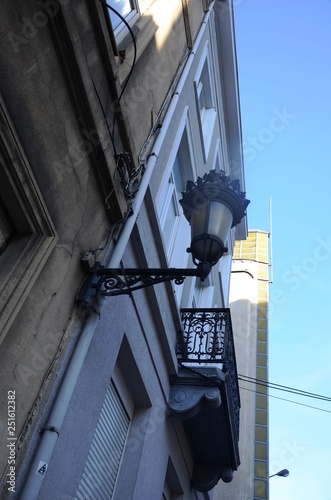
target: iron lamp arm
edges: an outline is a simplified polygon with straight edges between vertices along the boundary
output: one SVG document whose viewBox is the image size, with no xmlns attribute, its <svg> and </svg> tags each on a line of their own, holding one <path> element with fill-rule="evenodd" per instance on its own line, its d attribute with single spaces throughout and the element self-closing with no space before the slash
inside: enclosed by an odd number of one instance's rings
<svg viewBox="0 0 331 500">
<path fill-rule="evenodd" d="M 179 268 L 160 269 L 156 268 L 144 269 L 140 269 L 130 268 L 126 269 L 122 268 L 115 269 L 107 268 L 103 268 L 100 263 L 96 263 L 92 271 L 91 270 L 77 296 L 77 301 L 87 305 L 101 296 L 106 296 L 129 295 L 134 291 L 168 281 L 174 281 L 177 286 L 183 284 L 186 277 L 200 277 L 202 281 L 209 275 L 212 266 L 208 263 L 199 263 L 195 269 Z"/>
</svg>

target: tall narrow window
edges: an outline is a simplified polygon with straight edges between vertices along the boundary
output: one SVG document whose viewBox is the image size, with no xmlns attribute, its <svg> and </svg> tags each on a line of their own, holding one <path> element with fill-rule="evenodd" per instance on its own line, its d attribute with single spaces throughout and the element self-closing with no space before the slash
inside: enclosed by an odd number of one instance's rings
<svg viewBox="0 0 331 500">
<path fill-rule="evenodd" d="M 212 96 L 209 69 L 208 60 L 206 59 L 203 65 L 202 71 L 199 78 L 197 85 L 197 92 L 200 112 L 201 120 L 204 121 L 206 115 L 210 109 L 214 107 L 213 104 L 213 100 Z"/>
<path fill-rule="evenodd" d="M 166 474 L 162 495 L 162 500 L 168 500 L 183 499 L 183 489 L 180 483 L 177 472 L 170 457 L 169 457 Z"/>
<path fill-rule="evenodd" d="M 212 82 L 212 76 L 208 53 L 208 44 L 204 51 L 196 76 L 194 81 L 200 128 L 202 138 L 205 162 L 207 161 L 213 132 L 216 120 L 215 100 Z"/>
<path fill-rule="evenodd" d="M 162 232 L 167 254 L 170 261 L 171 265 L 181 265 L 176 256 L 176 241 L 180 240 L 180 254 L 184 245 L 189 243 L 189 226 L 183 215 L 183 212 L 179 201 L 185 188 L 187 180 L 194 178 L 193 174 L 188 131 L 185 127 L 183 132 L 177 152 L 172 164 L 172 168 L 169 175 L 166 189 L 164 189 L 159 198 L 158 210 Z"/>
</svg>

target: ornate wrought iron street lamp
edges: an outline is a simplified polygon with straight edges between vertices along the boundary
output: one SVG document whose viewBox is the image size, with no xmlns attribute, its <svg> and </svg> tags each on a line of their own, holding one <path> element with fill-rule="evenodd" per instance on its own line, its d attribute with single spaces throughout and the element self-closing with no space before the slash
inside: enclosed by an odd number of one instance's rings
<svg viewBox="0 0 331 500">
<path fill-rule="evenodd" d="M 93 296 L 113 296 L 123 294 L 129 294 L 133 291 L 159 283 L 172 280 L 177 284 L 182 284 L 187 276 L 196 276 L 204 280 L 208 275 L 213 267 L 227 250 L 225 246 L 230 228 L 235 226 L 242 220 L 249 202 L 245 197 L 245 193 L 240 191 L 240 185 L 239 180 L 232 180 L 222 172 L 212 171 L 201 178 L 199 176 L 196 182 L 188 181 L 186 189 L 180 202 L 185 216 L 191 225 L 191 246 L 187 250 L 192 256 L 196 269 L 154 269 L 115 269 L 103 268 L 99 262 L 91 272 L 78 296 L 78 301 L 89 302 Z"/>
<path fill-rule="evenodd" d="M 239 180 L 231 180 L 230 177 L 221 172 L 212 171 L 201 178 L 199 177 L 195 183 L 188 181 L 186 191 L 180 201 L 185 215 L 191 226 L 191 247 L 187 250 L 192 253 L 194 263 L 203 262 L 209 263 L 211 266 L 215 265 L 227 249 L 225 245 L 230 229 L 238 224 L 245 214 L 249 201 L 245 199 L 245 193 L 240 191 L 240 185 Z"/>
</svg>

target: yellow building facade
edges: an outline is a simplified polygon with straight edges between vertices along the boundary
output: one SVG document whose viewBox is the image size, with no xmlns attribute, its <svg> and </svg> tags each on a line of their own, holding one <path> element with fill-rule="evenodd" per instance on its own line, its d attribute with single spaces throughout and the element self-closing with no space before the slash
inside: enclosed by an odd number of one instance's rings
<svg viewBox="0 0 331 500">
<path fill-rule="evenodd" d="M 226 489 L 219 486 L 218 496 L 215 498 L 245 500 L 260 500 L 269 498 L 268 479 L 269 475 L 268 450 L 268 290 L 270 281 L 269 274 L 270 267 L 269 256 L 269 233 L 257 230 L 251 230 L 246 240 L 236 242 L 233 257 L 229 304 L 233 319 L 233 323 L 241 404 L 241 415 L 239 445 L 241 464 L 237 474 L 232 483 Z"/>
</svg>

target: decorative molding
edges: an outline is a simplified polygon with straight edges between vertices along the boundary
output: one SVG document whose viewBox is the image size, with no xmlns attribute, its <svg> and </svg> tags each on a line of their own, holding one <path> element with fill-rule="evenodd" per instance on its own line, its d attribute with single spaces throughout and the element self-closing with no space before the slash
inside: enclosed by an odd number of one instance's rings
<svg viewBox="0 0 331 500">
<path fill-rule="evenodd" d="M 239 402 L 233 401 L 230 387 L 229 374 L 216 367 L 205 367 L 196 368 L 186 367 L 180 367 L 177 376 L 172 379 L 168 405 L 170 415 L 182 422 L 194 460 L 192 478 L 192 485 L 197 491 L 206 492 L 211 490 L 221 479 L 225 482 L 230 482 L 233 478 L 233 473 L 240 464 L 234 407 Z"/>
<path fill-rule="evenodd" d="M 14 229 L 14 237 L 9 241 L 5 251 L 0 257 L 0 343 L 2 342 L 16 316 L 56 243 L 57 237 L 55 229 L 34 177 L 7 112 L 2 97 L 0 96 L 0 193 L 1 199 L 11 219 Z"/>
<path fill-rule="evenodd" d="M 231 482 L 233 478 L 233 468 L 225 466 L 221 467 L 217 465 L 208 464 L 204 464 L 196 463 L 194 467 L 192 482 L 193 487 L 198 491 L 204 492 L 209 491 L 214 488 L 221 478 L 225 483 Z"/>
<path fill-rule="evenodd" d="M 179 386 L 172 386 L 170 391 L 169 402 L 169 408 L 172 415 L 178 419 L 185 420 L 196 416 L 201 410 L 204 405 L 206 405 L 212 408 L 218 408 L 221 404 L 221 396 L 218 388 L 214 387 Z"/>
</svg>

